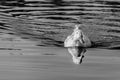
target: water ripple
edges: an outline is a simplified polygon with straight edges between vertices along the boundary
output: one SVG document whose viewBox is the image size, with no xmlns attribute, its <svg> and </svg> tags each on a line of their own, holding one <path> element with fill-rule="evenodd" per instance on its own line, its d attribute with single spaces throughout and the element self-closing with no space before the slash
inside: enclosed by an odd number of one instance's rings
<svg viewBox="0 0 120 80">
<path fill-rule="evenodd" d="M 92 41 L 95 45 L 102 46 L 112 46 L 119 45 L 120 37 L 120 27 L 119 29 L 120 23 L 119 24 L 120 20 L 120 5 L 119 7 L 120 2 L 119 1 L 109 0 L 111 1 L 105 0 L 84 0 L 86 1 L 80 0 L 81 1 L 75 0 L 63 0 L 65 1 L 60 0 L 56 0 L 58 2 L 55 2 L 55 0 L 49 0 L 32 1 L 26 0 L 28 1 L 18 2 L 14 1 L 12 2 L 8 1 L 4 2 L 4 3 L 0 1 L 0 29 L 3 30 L 12 31 L 14 32 L 18 35 L 25 38 L 25 37 L 31 39 L 31 38 L 35 40 L 40 40 L 46 45 L 52 45 L 59 46 L 63 46 L 63 42 L 67 35 L 69 35 L 72 31 L 74 25 L 77 24 L 83 24 L 83 26 L 81 28 L 85 33 Z M 114 43 L 117 42 L 118 44 Z"/>
</svg>

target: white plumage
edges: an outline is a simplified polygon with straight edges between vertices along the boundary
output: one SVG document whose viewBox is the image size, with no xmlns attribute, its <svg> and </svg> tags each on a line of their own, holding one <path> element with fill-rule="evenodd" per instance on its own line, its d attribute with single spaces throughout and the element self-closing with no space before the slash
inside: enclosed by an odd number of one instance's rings
<svg viewBox="0 0 120 80">
<path fill-rule="evenodd" d="M 73 62 L 76 64 L 82 63 L 82 59 L 84 56 L 85 51 L 86 53 L 86 47 L 87 47 L 91 46 L 91 42 L 88 37 L 84 34 L 82 30 L 80 30 L 80 26 L 79 25 L 75 25 L 75 28 L 72 34 L 67 37 L 64 42 L 64 47 L 67 47 L 68 48 L 68 52 L 72 55 Z"/>
<path fill-rule="evenodd" d="M 91 46 L 91 42 L 88 37 L 84 34 L 82 30 L 81 31 L 78 25 L 75 25 L 75 28 L 72 34 L 67 37 L 64 43 L 64 47 L 75 47 L 79 46 L 83 47 L 87 47 Z"/>
</svg>

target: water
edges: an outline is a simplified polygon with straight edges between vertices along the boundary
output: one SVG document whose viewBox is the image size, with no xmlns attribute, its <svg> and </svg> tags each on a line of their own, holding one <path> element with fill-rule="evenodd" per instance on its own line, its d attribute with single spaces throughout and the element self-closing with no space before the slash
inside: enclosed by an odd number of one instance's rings
<svg viewBox="0 0 120 80">
<path fill-rule="evenodd" d="M 25 3 L 20 3 L 18 4 L 15 0 L 13 5 L 9 2 L 5 3 L 0 3 L 0 60 L 0 80 L 120 80 L 120 50 L 114 50 L 103 49 L 89 48 L 85 54 L 85 58 L 83 59 L 83 63 L 79 65 L 75 65 L 72 61 L 71 57 L 66 48 L 60 48 L 63 44 L 64 39 L 71 33 L 74 25 L 77 24 L 82 24 L 81 28 L 85 33 L 97 46 L 101 47 L 107 47 L 107 48 L 112 46 L 116 49 L 116 45 L 118 49 L 119 49 L 120 38 L 119 34 L 120 30 L 119 25 L 119 0 L 103 0 L 105 1 L 99 0 L 66 0 L 58 2 L 50 2 L 56 0 L 26 0 Z M 6 1 L 2 0 L 0 1 Z"/>
<path fill-rule="evenodd" d="M 21 3 L 18 4 L 16 1 L 13 1 L 14 4 L 9 3 L 11 2 L 1 3 L 0 8 L 0 29 L 2 30 L 10 31 L 15 34 L 20 36 L 24 38 L 29 38 L 29 39 L 41 41 L 41 44 L 39 45 L 48 45 L 63 46 L 63 42 L 67 36 L 68 35 L 71 33 L 73 28 L 75 24 L 82 24 L 81 28 L 85 33 L 91 40 L 93 42 L 98 46 L 109 47 L 114 46 L 119 46 L 120 40 L 120 35 L 119 37 L 120 31 L 119 25 L 120 25 L 119 21 L 120 21 L 119 16 L 120 18 L 119 9 L 120 5 L 119 7 L 120 2 L 116 0 L 115 1 L 113 0 L 107 1 L 109 0 L 62 0 L 59 1 L 55 0 L 26 0 L 25 2 Z"/>
</svg>

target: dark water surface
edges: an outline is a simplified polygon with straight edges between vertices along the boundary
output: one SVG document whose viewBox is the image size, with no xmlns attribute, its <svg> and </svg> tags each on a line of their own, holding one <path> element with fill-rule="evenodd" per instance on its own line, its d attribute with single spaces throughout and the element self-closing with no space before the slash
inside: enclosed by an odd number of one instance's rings
<svg viewBox="0 0 120 80">
<path fill-rule="evenodd" d="M 0 9 L 0 29 L 2 30 L 11 31 L 18 35 L 24 37 L 22 38 L 27 38 L 35 40 L 39 40 L 44 45 L 49 45 L 62 46 L 63 44 L 63 42 L 67 35 L 71 33 L 73 28 L 75 24 L 82 24 L 81 28 L 85 33 L 91 40 L 93 42 L 99 46 L 109 47 L 112 46 L 116 46 L 118 47 L 120 43 L 120 35 L 119 37 L 120 31 L 120 18 L 119 20 L 120 14 L 120 4 L 119 0 L 62 0 L 36 0 L 28 0 L 21 2 L 17 3 L 17 1 L 3 1 L 5 2 L 0 1 L 1 2 Z"/>
</svg>

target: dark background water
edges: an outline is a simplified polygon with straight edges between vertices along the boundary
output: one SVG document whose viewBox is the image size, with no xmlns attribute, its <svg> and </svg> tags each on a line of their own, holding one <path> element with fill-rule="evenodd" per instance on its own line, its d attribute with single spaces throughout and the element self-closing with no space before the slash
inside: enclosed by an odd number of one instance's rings
<svg viewBox="0 0 120 80">
<path fill-rule="evenodd" d="M 115 47 L 119 48 L 120 42 L 120 15 L 120 1 L 118 0 L 24 0 L 1 0 L 0 3 L 0 29 L 1 33 L 5 33 L 17 35 L 25 39 L 29 39 L 37 41 L 40 41 L 39 46 L 45 46 L 43 45 L 51 46 L 49 45 L 59 46 L 63 46 L 63 42 L 67 36 L 67 35 L 71 34 L 73 28 L 75 24 L 82 24 L 81 28 L 94 44 L 94 47 L 107 47 L 112 48 L 110 47 Z"/>
</svg>

